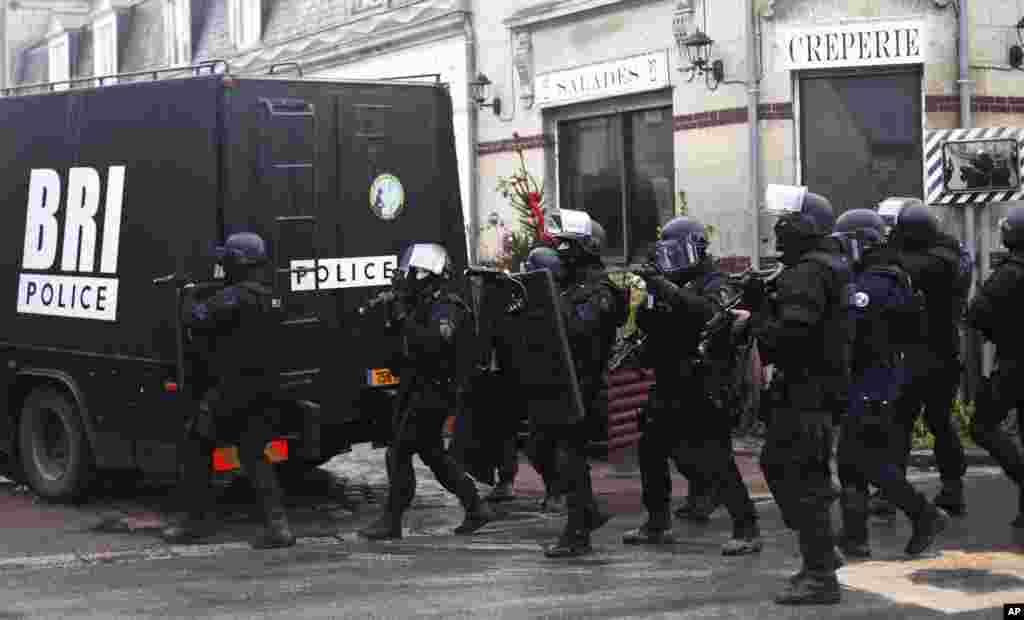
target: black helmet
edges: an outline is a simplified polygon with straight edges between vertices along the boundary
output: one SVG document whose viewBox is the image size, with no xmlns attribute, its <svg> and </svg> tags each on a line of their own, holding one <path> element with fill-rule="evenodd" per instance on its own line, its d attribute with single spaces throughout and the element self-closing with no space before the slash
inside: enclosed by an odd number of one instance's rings
<svg viewBox="0 0 1024 620">
<path fill-rule="evenodd" d="M 1000 230 L 1002 243 L 1006 248 L 1011 250 L 1024 248 L 1024 207 L 1013 207 L 1008 210 L 1007 216 L 1000 221 Z"/>
<path fill-rule="evenodd" d="M 807 192 L 803 197 L 799 210 L 784 211 L 774 226 L 777 250 L 791 258 L 809 249 L 812 242 L 831 234 L 835 223 L 835 216 L 830 203 L 826 198 L 817 194 Z"/>
<path fill-rule="evenodd" d="M 872 209 L 851 209 L 839 217 L 835 226 L 835 233 L 843 237 L 845 246 L 849 246 L 851 257 L 854 261 L 859 260 L 862 253 L 866 252 L 883 244 L 886 236 L 886 224 L 882 217 Z"/>
<path fill-rule="evenodd" d="M 545 246 L 541 246 L 533 249 L 529 254 L 526 261 L 526 265 L 527 271 L 534 271 L 544 269 L 549 270 L 557 281 L 563 280 L 565 275 L 565 269 L 558 251 L 552 248 Z"/>
<path fill-rule="evenodd" d="M 929 245 L 935 242 L 939 236 L 939 225 L 938 220 L 932 212 L 920 201 L 914 201 L 901 209 L 897 217 L 893 232 L 900 241 L 921 245 Z"/>
<path fill-rule="evenodd" d="M 688 272 L 703 262 L 707 254 L 708 241 L 705 226 L 695 219 L 687 216 L 680 216 L 669 221 L 661 231 L 661 237 L 655 247 L 655 263 L 661 271 L 668 274 Z"/>
<path fill-rule="evenodd" d="M 218 259 L 224 264 L 225 268 L 229 266 L 257 266 L 265 264 L 268 258 L 266 245 L 263 239 L 257 234 L 249 232 L 242 232 L 229 235 L 223 246 L 217 246 L 215 253 Z"/>
</svg>

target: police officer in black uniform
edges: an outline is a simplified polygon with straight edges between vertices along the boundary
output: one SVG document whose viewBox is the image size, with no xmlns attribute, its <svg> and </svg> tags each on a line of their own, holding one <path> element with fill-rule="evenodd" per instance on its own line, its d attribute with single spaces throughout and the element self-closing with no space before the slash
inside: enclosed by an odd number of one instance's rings
<svg viewBox="0 0 1024 620">
<path fill-rule="evenodd" d="M 948 525 L 948 516 L 913 488 L 897 464 L 898 458 L 890 444 L 898 437 L 893 408 L 901 389 L 905 370 L 899 344 L 918 328 L 921 308 L 908 275 L 901 267 L 898 254 L 884 245 L 886 222 L 871 209 L 854 209 L 844 213 L 837 221 L 835 231 L 846 238 L 854 263 L 856 288 L 853 311 L 856 322 L 856 335 L 852 359 L 852 385 L 848 410 L 842 419 L 838 456 L 838 474 L 843 488 L 841 501 L 843 526 L 840 547 L 847 556 L 865 558 L 871 555 L 868 539 L 868 487 L 873 483 L 912 520 L 913 534 L 906 547 L 907 554 L 918 555 L 932 544 L 937 534 Z"/>
<path fill-rule="evenodd" d="M 778 604 L 836 604 L 841 596 L 835 573 L 839 559 L 835 551 L 830 509 L 838 494 L 831 481 L 830 459 L 833 445 L 833 417 L 845 409 L 849 392 L 849 356 L 853 337 L 850 316 L 852 272 L 837 240 L 828 237 L 836 220 L 828 199 L 813 193 L 805 193 L 798 204 L 784 211 L 774 227 L 781 262 L 787 267 L 776 280 L 776 291 L 761 305 L 755 300 L 764 294 L 762 282 L 753 279 L 746 294 L 750 304 L 762 308 L 751 317 L 764 359 L 778 370 L 772 390 L 777 397 L 771 411 L 766 444 L 761 455 L 761 468 L 789 529 L 797 531 L 804 568 L 791 578 L 788 588 L 775 599 Z"/>
<path fill-rule="evenodd" d="M 465 338 L 472 318 L 471 309 L 451 287 L 451 265 L 446 249 L 435 243 L 417 243 L 409 246 L 401 255 L 392 290 L 382 294 L 388 305 L 391 325 L 400 330 L 403 350 L 395 364 L 401 381 L 394 414 L 394 435 L 387 452 L 389 494 L 383 515 L 359 533 L 370 540 L 402 538 L 402 516 L 414 498 L 416 483 L 412 457 L 417 454 L 447 491 L 457 496 L 465 511 L 464 522 L 454 529 L 456 534 L 471 534 L 496 518 L 494 512 L 479 496 L 474 482 L 443 446 L 442 433 L 445 420 L 457 406 L 457 400 L 468 376 L 468 357 L 460 353 L 459 338 Z"/>
<path fill-rule="evenodd" d="M 732 450 L 732 416 L 713 399 L 717 385 L 698 349 L 704 328 L 723 311 L 723 274 L 715 268 L 713 258 L 707 253 L 708 241 L 704 226 L 694 218 L 682 216 L 667 222 L 656 245 L 654 266 L 639 272 L 647 283 L 648 303 L 638 314 L 638 326 L 649 336 L 645 353 L 654 369 L 657 383 L 651 390 L 639 452 L 644 504 L 648 514 L 647 523 L 623 536 L 625 544 L 653 544 L 673 542 L 669 507 L 672 488 L 669 461 L 670 456 L 694 486 L 700 479 L 723 500 L 733 519 L 733 537 L 723 548 L 724 555 L 739 555 L 759 552 L 762 547 L 758 525 L 758 515 L 735 462 Z M 732 351 L 714 350 L 711 355 L 730 355 Z"/>
<path fill-rule="evenodd" d="M 558 464 L 556 468 L 560 484 L 564 486 L 569 514 L 565 528 L 555 545 L 544 551 L 547 558 L 577 557 L 591 552 L 591 532 L 605 524 L 610 517 L 599 509 L 592 490 L 590 469 L 585 452 L 588 441 L 598 435 L 607 422 L 606 370 L 618 327 L 624 324 L 628 314 L 626 302 L 610 280 L 600 257 L 605 237 L 604 229 L 584 212 L 561 210 L 561 225 L 553 233 L 563 275 L 561 286 L 562 308 L 587 418 L 577 424 L 554 426 L 542 430 L 556 439 Z"/>
<path fill-rule="evenodd" d="M 941 491 L 933 500 L 936 505 L 954 515 L 963 515 L 966 509 L 962 479 L 966 472 L 966 462 L 963 447 L 952 421 L 952 406 L 958 385 L 961 370 L 958 325 L 963 313 L 967 291 L 957 286 L 959 266 L 957 240 L 940 232 L 937 218 L 916 198 L 901 209 L 896 218 L 891 244 L 900 254 L 900 262 L 924 297 L 924 315 L 921 322 L 928 327 L 922 337 L 905 347 L 905 360 L 909 381 L 896 405 L 897 419 L 902 428 L 902 468 L 905 473 L 911 447 L 913 427 L 923 408 L 925 421 L 935 437 L 935 451 L 942 484 Z M 887 507 L 882 502 L 875 510 L 884 513 Z"/>
<path fill-rule="evenodd" d="M 191 422 L 184 448 L 184 471 L 183 490 L 189 503 L 187 520 L 164 531 L 165 540 L 174 543 L 190 542 L 209 536 L 215 530 L 211 512 L 214 499 L 209 477 L 211 454 L 219 440 L 238 444 L 240 462 L 253 485 L 261 494 L 267 522 L 266 535 L 257 546 L 265 548 L 290 546 L 295 544 L 282 503 L 282 492 L 275 473 L 265 458 L 265 446 L 274 437 L 274 403 L 279 377 L 274 361 L 275 352 L 266 340 L 268 331 L 278 327 L 280 318 L 272 308 L 272 292 L 264 283 L 263 270 L 268 258 L 263 238 L 253 233 L 238 233 L 229 236 L 218 252 L 227 285 L 202 302 L 190 297 L 183 307 L 183 322 L 204 346 L 199 354 L 209 370 L 209 385 L 198 384 L 204 394 L 199 413 Z"/>
<path fill-rule="evenodd" d="M 1024 529 L 1024 460 L 1017 446 L 1001 427 L 1011 409 L 1016 408 L 1019 416 L 1024 409 L 1024 333 L 1020 329 L 1018 316 L 1024 302 L 1024 207 L 1013 207 L 1000 225 L 1002 243 L 1009 251 L 1009 256 L 994 270 L 970 305 L 967 318 L 969 326 L 980 331 L 987 340 L 995 344 L 997 364 L 993 373 L 981 383 L 975 401 L 976 410 L 970 431 L 975 441 L 989 452 L 1019 489 L 1019 513 L 1012 525 Z"/>
</svg>

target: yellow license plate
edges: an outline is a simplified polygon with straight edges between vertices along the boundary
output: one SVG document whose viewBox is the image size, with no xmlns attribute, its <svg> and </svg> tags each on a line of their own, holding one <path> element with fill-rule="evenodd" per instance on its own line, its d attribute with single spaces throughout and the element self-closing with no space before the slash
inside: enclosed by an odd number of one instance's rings
<svg viewBox="0 0 1024 620">
<path fill-rule="evenodd" d="M 237 447 L 233 446 L 215 448 L 213 455 L 213 469 L 217 472 L 232 471 L 240 468 L 240 462 Z M 268 443 L 265 452 L 268 461 L 272 463 L 276 463 L 288 460 L 288 442 L 284 439 L 277 439 Z"/>
<path fill-rule="evenodd" d="M 377 386 L 396 385 L 400 382 L 398 378 L 393 375 L 389 369 L 372 369 L 368 371 L 368 383 L 372 386 Z"/>
</svg>

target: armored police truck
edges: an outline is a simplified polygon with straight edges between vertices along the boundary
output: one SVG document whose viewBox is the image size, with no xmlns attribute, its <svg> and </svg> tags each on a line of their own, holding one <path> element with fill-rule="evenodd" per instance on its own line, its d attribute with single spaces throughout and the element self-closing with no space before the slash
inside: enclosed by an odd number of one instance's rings
<svg viewBox="0 0 1024 620">
<path fill-rule="evenodd" d="M 176 452 L 185 420 L 194 413 L 198 396 L 191 391 L 190 336 L 178 320 L 185 286 L 208 286 L 220 277 L 211 251 L 233 232 L 255 231 L 268 242 L 278 326 L 264 341 L 281 362 L 281 436 L 267 449 L 272 459 L 292 468 L 310 468 L 360 442 L 385 438 L 396 381 L 387 369 L 395 344 L 379 325 L 361 318 L 357 309 L 389 284 L 404 245 L 420 240 L 444 243 L 460 271 L 466 264 L 466 244 L 454 146 L 451 99 L 445 84 L 403 79 L 351 82 L 233 76 L 228 70 L 172 79 L 123 77 L 114 85 L 0 97 L 0 289 L 11 295 L 0 307 L 0 450 L 14 476 L 23 478 L 38 494 L 57 501 L 81 497 L 100 471 L 123 470 L 175 477 L 179 469 Z M 212 460 L 222 470 L 237 466 L 232 446 L 222 446 Z"/>
</svg>

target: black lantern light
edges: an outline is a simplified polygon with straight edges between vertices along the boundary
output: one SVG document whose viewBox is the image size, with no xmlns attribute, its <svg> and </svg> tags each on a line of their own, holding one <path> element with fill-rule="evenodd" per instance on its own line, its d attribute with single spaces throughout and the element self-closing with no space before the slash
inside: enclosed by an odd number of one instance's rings
<svg viewBox="0 0 1024 620">
<path fill-rule="evenodd" d="M 724 63 L 720 60 L 711 60 L 711 54 L 714 41 L 706 34 L 707 6 L 704 6 L 704 32 L 698 27 L 691 35 L 686 32 L 686 23 L 692 18 L 693 10 L 689 2 L 684 0 L 678 4 L 673 22 L 674 37 L 681 61 L 684 55 L 689 66 L 682 66 L 679 70 L 690 72 L 686 82 L 692 82 L 698 74 L 704 76 L 707 88 L 713 91 L 717 89 L 718 85 L 724 78 Z"/>
<path fill-rule="evenodd" d="M 1010 66 L 1017 69 L 1021 69 L 1024 64 L 1024 17 L 1015 25 L 1019 43 L 1018 45 L 1012 45 L 1009 50 L 1009 62 Z"/>
<path fill-rule="evenodd" d="M 480 108 L 491 107 L 496 116 L 500 116 L 501 112 L 501 101 L 498 97 L 494 97 L 490 103 L 485 103 L 488 93 L 488 88 L 492 83 L 483 73 L 479 73 L 476 80 L 469 83 L 470 89 L 470 94 L 472 98 Z"/>
</svg>

